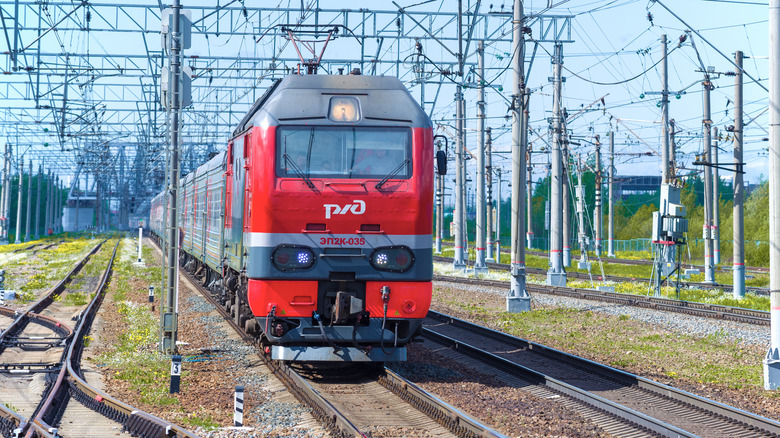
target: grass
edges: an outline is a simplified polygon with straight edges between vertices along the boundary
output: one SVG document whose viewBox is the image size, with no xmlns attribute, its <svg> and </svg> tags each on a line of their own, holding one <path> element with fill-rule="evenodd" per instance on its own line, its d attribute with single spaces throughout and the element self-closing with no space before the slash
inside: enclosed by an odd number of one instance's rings
<svg viewBox="0 0 780 438">
<path fill-rule="evenodd" d="M 79 292 L 71 292 L 66 294 L 62 300 L 63 304 L 70 306 L 82 306 L 86 305 L 90 301 L 94 294 L 83 293 Z"/>
<path fill-rule="evenodd" d="M 634 372 L 645 371 L 670 377 L 683 378 L 700 383 L 721 383 L 731 388 L 760 387 L 763 383 L 762 364 L 756 360 L 755 351 L 748 351 L 722 333 L 701 337 L 658 331 L 643 323 L 630 321 L 627 315 L 613 316 L 567 308 L 536 309 L 522 313 L 507 313 L 498 305 L 490 305 L 486 303 L 467 303 L 460 299 L 451 299 L 437 292 L 435 299 L 446 305 L 468 313 L 471 319 L 519 337 L 534 341 Z M 691 352 L 707 352 L 704 356 Z"/>
<path fill-rule="evenodd" d="M 599 262 L 594 253 L 589 253 L 589 260 L 591 264 L 591 271 L 594 276 L 600 276 L 602 268 L 606 275 L 640 279 L 649 279 L 652 274 L 652 265 L 629 265 L 605 261 Z M 745 285 L 752 287 L 769 287 L 769 275 L 762 273 L 752 273 L 746 276 Z M 548 269 L 550 260 L 546 257 L 526 253 L 526 266 L 531 268 Z M 719 266 L 720 270 L 716 270 L 714 277 L 717 284 L 729 285 L 733 284 L 733 274 L 728 266 Z M 652 254 L 646 251 L 638 252 L 616 252 L 616 258 L 640 260 L 652 260 Z M 567 272 L 574 272 L 587 273 L 587 270 L 578 269 L 576 264 L 580 257 L 580 251 L 571 251 L 572 267 L 565 268 Z M 510 263 L 511 256 L 509 247 L 502 247 L 500 262 L 506 264 Z M 454 257 L 454 246 L 443 246 L 441 256 Z M 690 276 L 690 282 L 704 282 L 704 273 Z M 470 242 L 469 249 L 469 257 L 472 261 L 475 256 L 474 245 Z"/>
<path fill-rule="evenodd" d="M 219 423 L 214 420 L 211 415 L 206 414 L 200 415 L 195 414 L 191 414 L 181 419 L 183 423 L 194 428 L 201 428 L 207 431 L 214 430 L 220 427 Z"/>
<path fill-rule="evenodd" d="M 114 293 L 113 298 L 119 313 L 125 324 L 125 329 L 111 349 L 99 355 L 97 360 L 111 369 L 114 378 L 126 381 L 132 390 L 139 394 L 141 402 L 159 406 L 179 405 L 179 400 L 169 394 L 170 364 L 170 357 L 159 352 L 156 347 L 159 337 L 158 316 L 145 307 L 133 301 L 142 301 L 140 294 L 146 295 L 146 290 L 133 290 L 129 281 L 137 276 L 144 278 L 159 278 L 159 268 L 139 268 L 132 265 L 133 257 L 127 255 L 135 249 L 130 239 L 124 239 L 121 244 L 112 279 Z M 182 385 L 186 385 L 186 377 L 189 371 L 183 370 L 182 375 Z"/>
</svg>

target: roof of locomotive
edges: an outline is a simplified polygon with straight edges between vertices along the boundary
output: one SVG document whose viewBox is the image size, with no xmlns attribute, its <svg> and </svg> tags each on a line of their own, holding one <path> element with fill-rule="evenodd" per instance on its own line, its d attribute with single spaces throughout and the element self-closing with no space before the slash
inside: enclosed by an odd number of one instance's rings
<svg viewBox="0 0 780 438">
<path fill-rule="evenodd" d="M 349 95 L 358 99 L 360 107 L 361 117 L 359 121 L 345 124 L 351 126 L 393 126 L 432 127 L 431 121 L 398 78 L 385 76 L 345 75 L 290 75 L 272 85 L 261 98 L 257 100 L 250 110 L 233 132 L 233 137 L 253 126 L 265 126 L 291 124 L 315 125 L 320 124 L 334 125 L 328 118 L 328 111 L 331 97 Z"/>
</svg>

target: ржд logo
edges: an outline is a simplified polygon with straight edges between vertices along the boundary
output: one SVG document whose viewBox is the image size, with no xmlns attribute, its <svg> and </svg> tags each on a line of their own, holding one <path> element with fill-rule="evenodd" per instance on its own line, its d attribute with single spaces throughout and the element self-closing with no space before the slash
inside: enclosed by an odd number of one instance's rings
<svg viewBox="0 0 780 438">
<path fill-rule="evenodd" d="M 365 206 L 365 202 L 361 200 L 353 200 L 353 204 L 347 204 L 343 206 L 343 207 L 337 204 L 324 204 L 325 212 L 325 218 L 330 219 L 332 214 L 345 214 L 348 212 L 358 215 L 364 214 L 366 208 Z"/>
</svg>

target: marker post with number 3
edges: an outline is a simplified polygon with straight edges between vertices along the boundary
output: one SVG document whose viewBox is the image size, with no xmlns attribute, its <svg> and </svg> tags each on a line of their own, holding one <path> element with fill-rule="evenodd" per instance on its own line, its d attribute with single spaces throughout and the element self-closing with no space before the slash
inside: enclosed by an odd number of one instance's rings
<svg viewBox="0 0 780 438">
<path fill-rule="evenodd" d="M 171 370 L 170 389 L 169 393 L 179 393 L 180 385 L 181 363 L 182 359 L 180 355 L 172 356 Z"/>
</svg>

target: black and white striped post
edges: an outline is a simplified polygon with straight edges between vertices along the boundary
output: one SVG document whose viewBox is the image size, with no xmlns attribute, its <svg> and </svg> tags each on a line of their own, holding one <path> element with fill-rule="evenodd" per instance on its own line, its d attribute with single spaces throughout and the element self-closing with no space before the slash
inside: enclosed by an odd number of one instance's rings
<svg viewBox="0 0 780 438">
<path fill-rule="evenodd" d="M 244 386 L 236 386 L 235 390 L 234 405 L 234 427 L 242 427 L 243 425 L 244 396 Z"/>
<path fill-rule="evenodd" d="M 148 299 L 149 303 L 153 303 L 154 301 L 154 286 L 149 286 L 149 292 Z"/>
<path fill-rule="evenodd" d="M 180 355 L 172 355 L 171 371 L 170 388 L 169 393 L 179 393 L 180 388 L 180 384 L 181 364 L 182 359 Z"/>
</svg>

